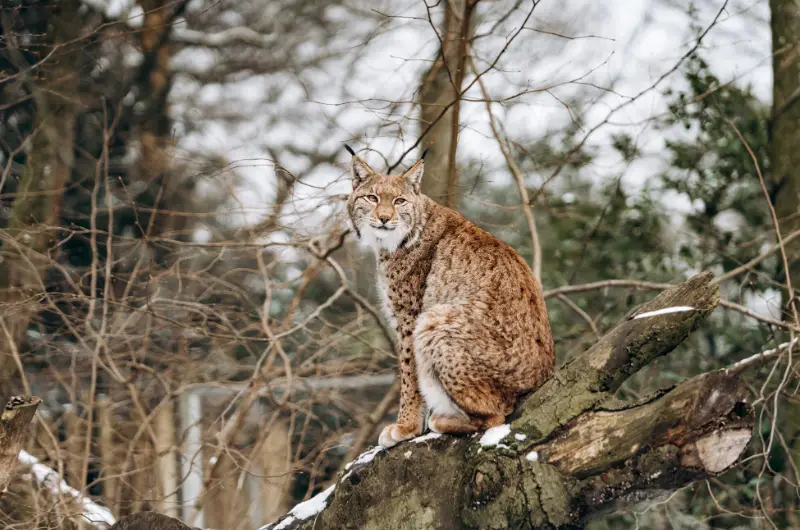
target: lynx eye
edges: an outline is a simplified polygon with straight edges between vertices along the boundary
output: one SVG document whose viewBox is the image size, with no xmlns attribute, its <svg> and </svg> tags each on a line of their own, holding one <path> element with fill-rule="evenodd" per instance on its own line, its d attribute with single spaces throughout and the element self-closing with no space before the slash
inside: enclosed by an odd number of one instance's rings
<svg viewBox="0 0 800 530">
<path fill-rule="evenodd" d="M 407 200 L 401 197 L 394 199 L 394 204 L 397 205 L 402 205 L 406 203 L 407 201 Z"/>
<path fill-rule="evenodd" d="M 369 201 L 376 204 L 379 203 L 379 199 L 380 200 L 378 196 L 373 194 L 371 194 L 363 196 Z"/>
</svg>

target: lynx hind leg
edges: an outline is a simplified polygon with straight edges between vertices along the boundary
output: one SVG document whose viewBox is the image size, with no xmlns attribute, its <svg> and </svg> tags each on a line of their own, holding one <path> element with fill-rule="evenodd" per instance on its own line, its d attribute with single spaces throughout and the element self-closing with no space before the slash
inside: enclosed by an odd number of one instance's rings
<svg viewBox="0 0 800 530">
<path fill-rule="evenodd" d="M 482 421 L 471 418 L 465 414 L 460 416 L 452 416 L 441 414 L 432 414 L 429 420 L 428 425 L 432 432 L 444 434 L 468 434 L 478 431 L 482 426 Z"/>
<path fill-rule="evenodd" d="M 430 417 L 429 424 L 430 430 L 437 433 L 450 434 L 468 434 L 484 430 L 501 425 L 505 423 L 505 415 L 502 414 L 489 417 L 469 416 L 461 416 L 457 417 L 437 414 L 435 414 Z"/>
<path fill-rule="evenodd" d="M 484 368 L 479 365 L 470 354 L 480 341 L 470 337 L 470 325 L 458 306 L 443 304 L 432 307 L 418 318 L 415 334 L 415 355 L 419 372 L 420 390 L 432 414 L 428 424 L 434 432 L 460 434 L 469 433 L 502 424 L 511 408 L 499 390 L 495 389 Z"/>
</svg>

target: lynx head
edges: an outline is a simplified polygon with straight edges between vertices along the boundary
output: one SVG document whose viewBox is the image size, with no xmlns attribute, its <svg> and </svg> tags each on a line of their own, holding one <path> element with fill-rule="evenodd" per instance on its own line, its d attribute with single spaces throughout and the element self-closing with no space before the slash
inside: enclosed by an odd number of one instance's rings
<svg viewBox="0 0 800 530">
<path fill-rule="evenodd" d="M 360 241 L 365 245 L 377 250 L 383 249 L 393 252 L 417 238 L 424 222 L 426 197 L 421 192 L 420 185 L 423 172 L 423 160 L 421 159 L 405 172 L 398 175 L 390 175 L 375 173 L 361 157 L 353 155 L 352 164 L 352 174 L 353 190 L 348 199 L 348 212 L 355 231 Z"/>
</svg>

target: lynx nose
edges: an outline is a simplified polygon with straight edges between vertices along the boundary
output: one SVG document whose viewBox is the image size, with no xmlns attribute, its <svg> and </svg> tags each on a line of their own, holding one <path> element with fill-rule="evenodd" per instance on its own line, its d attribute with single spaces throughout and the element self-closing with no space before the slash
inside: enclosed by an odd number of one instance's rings
<svg viewBox="0 0 800 530">
<path fill-rule="evenodd" d="M 382 224 L 386 224 L 391 220 L 391 216 L 387 214 L 379 214 L 378 217 Z"/>
</svg>

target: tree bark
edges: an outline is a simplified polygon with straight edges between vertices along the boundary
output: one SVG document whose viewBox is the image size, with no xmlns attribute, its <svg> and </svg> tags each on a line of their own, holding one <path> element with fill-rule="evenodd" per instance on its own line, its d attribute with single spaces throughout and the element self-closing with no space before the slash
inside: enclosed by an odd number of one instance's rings
<svg viewBox="0 0 800 530">
<path fill-rule="evenodd" d="M 63 193 L 74 165 L 74 129 L 79 106 L 77 102 L 80 44 L 77 40 L 81 29 L 78 0 L 66 0 L 48 10 L 48 48 L 58 55 L 47 59 L 36 68 L 28 65 L 21 53 L 16 36 L 10 34 L 12 9 L 3 13 L 9 48 L 8 52 L 36 104 L 35 132 L 30 138 L 31 144 L 13 203 L 7 236 L 2 242 L 2 260 L 0 264 L 0 300 L 6 308 L 0 316 L 4 325 L 0 337 L 0 397 L 20 390 L 17 363 L 7 357 L 18 350 L 30 320 L 38 309 L 38 300 L 44 290 L 44 275 L 50 263 L 48 250 L 57 239 Z"/>
<path fill-rule="evenodd" d="M 444 3 L 445 15 L 439 34 L 441 41 L 439 55 L 429 70 L 424 73 L 418 97 L 421 109 L 422 148 L 429 150 L 426 159 L 426 175 L 422 183 L 422 192 L 446 206 L 453 208 L 457 207 L 458 177 L 455 162 L 459 124 L 459 103 L 466 65 L 467 46 L 472 27 L 471 18 L 475 1 L 451 0 Z"/>
<path fill-rule="evenodd" d="M 176 421 L 172 401 L 159 409 L 155 417 L 155 427 L 157 445 L 155 449 L 156 457 L 156 465 L 158 472 L 159 497 L 155 504 L 159 511 L 171 516 L 178 516 L 180 510 L 177 493 L 179 489 L 180 475 L 178 466 L 177 445 L 175 430 Z"/>
<path fill-rule="evenodd" d="M 171 3 L 164 0 L 143 0 L 142 5 L 145 12 L 141 34 L 142 53 L 148 58 L 148 68 L 143 68 L 141 83 L 146 111 L 140 126 L 141 162 L 142 177 L 147 180 L 161 175 L 165 180 L 168 176 L 167 144 L 169 140 L 171 122 L 168 112 L 168 98 L 171 82 L 169 64 L 171 57 L 171 47 L 168 38 L 173 20 Z"/>
<path fill-rule="evenodd" d="M 120 485 L 118 461 L 119 455 L 119 449 L 116 442 L 115 429 L 115 424 L 113 416 L 113 403 L 108 396 L 100 395 L 97 399 L 97 413 L 99 425 L 99 453 L 103 492 L 102 499 L 106 506 L 114 513 L 118 513 L 117 498 Z"/>
<path fill-rule="evenodd" d="M 773 61 L 773 107 L 770 134 L 770 146 L 771 178 L 774 195 L 774 204 L 782 234 L 788 234 L 800 228 L 800 151 L 797 147 L 800 143 L 800 54 L 800 4 L 794 0 L 770 0 Z M 788 278 L 791 282 L 794 293 L 784 292 L 783 307 L 787 321 L 793 319 L 789 303 L 793 298 L 797 304 L 797 290 L 800 286 L 800 241 L 786 242 L 785 249 L 789 263 Z M 800 466 L 800 407 L 790 401 L 786 403 L 785 433 L 790 444 L 795 467 Z M 778 283 L 783 283 L 786 278 L 778 278 Z"/>
<path fill-rule="evenodd" d="M 41 400 L 34 397 L 12 397 L 0 414 L 0 497 L 4 493 L 10 484 L 16 468 L 18 455 L 23 445 L 28 425 L 30 424 Z"/>
<path fill-rule="evenodd" d="M 292 504 L 289 495 L 292 476 L 292 468 L 291 463 L 292 449 L 289 443 L 290 435 L 289 426 L 281 420 L 276 420 L 266 434 L 259 451 L 261 472 L 262 479 L 260 484 L 262 501 L 261 512 L 265 520 L 269 521 L 281 515 Z"/>
<path fill-rule="evenodd" d="M 782 232 L 787 234 L 800 228 L 800 218 L 797 214 L 800 207 L 800 151 L 796 148 L 800 140 L 800 130 L 797 126 L 800 121 L 800 5 L 794 0 L 770 0 L 773 61 L 773 107 L 770 137 L 771 178 L 775 194 L 774 201 Z M 790 263 L 790 278 L 795 289 L 800 288 L 800 242 L 794 241 L 785 245 Z"/>
</svg>

